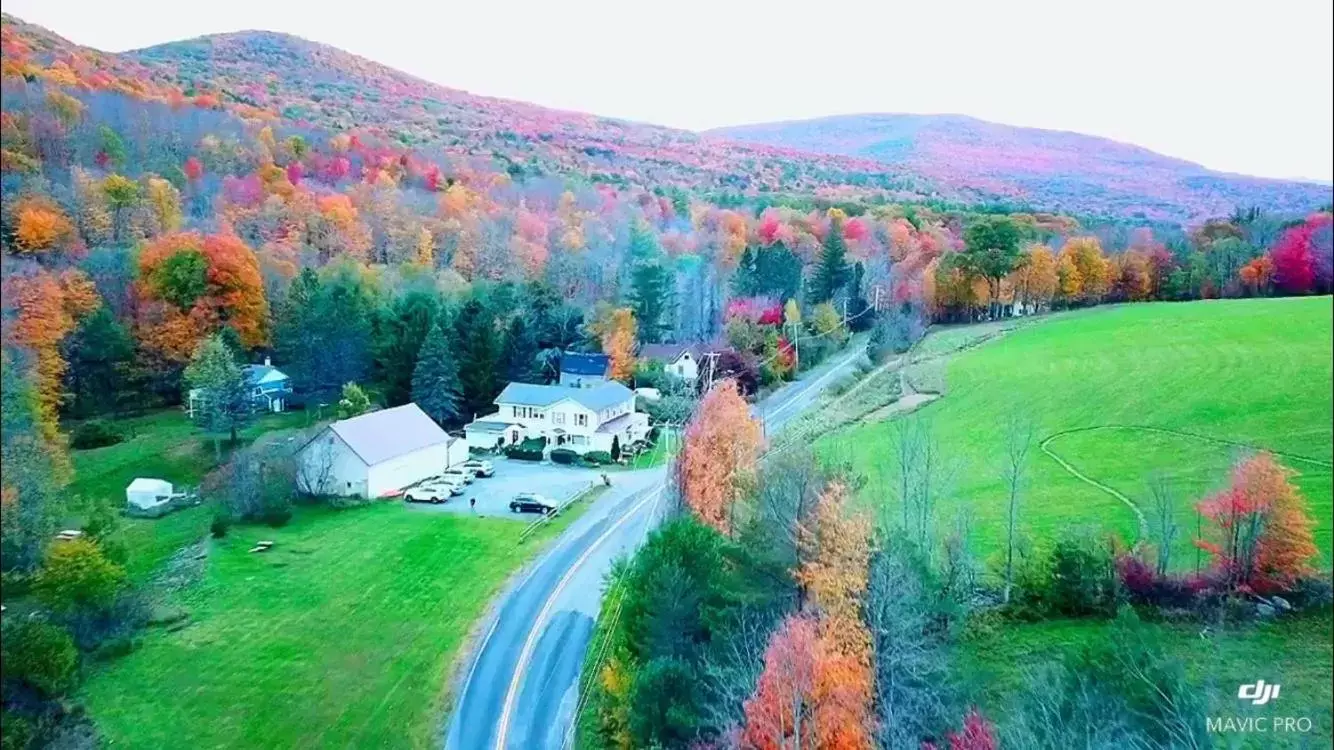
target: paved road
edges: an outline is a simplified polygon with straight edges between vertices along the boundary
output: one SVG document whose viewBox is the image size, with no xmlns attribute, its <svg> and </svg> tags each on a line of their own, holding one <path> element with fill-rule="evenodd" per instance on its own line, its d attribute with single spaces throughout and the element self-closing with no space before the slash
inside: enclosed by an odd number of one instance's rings
<svg viewBox="0 0 1334 750">
<path fill-rule="evenodd" d="M 512 748 L 563 748 L 569 739 L 582 664 L 600 606 L 603 578 L 615 559 L 636 549 L 664 514 L 662 491 L 666 469 L 658 469 L 614 474 L 613 487 L 562 535 L 553 548 L 501 597 L 499 608 L 466 676 L 445 741 L 449 750 L 508 750 Z M 862 354 L 858 346 L 852 354 L 844 353 L 766 398 L 754 410 L 763 420 L 767 434 L 772 434 L 813 402 L 824 389 L 849 370 Z"/>
</svg>

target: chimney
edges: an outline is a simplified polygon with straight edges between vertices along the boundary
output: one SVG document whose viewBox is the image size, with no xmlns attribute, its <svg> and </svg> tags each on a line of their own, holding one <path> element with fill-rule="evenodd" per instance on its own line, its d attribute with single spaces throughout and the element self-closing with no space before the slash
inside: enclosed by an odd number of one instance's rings
<svg viewBox="0 0 1334 750">
<path fill-rule="evenodd" d="M 270 357 L 266 355 L 264 359 L 264 365 L 267 366 L 271 366 L 271 362 Z"/>
</svg>

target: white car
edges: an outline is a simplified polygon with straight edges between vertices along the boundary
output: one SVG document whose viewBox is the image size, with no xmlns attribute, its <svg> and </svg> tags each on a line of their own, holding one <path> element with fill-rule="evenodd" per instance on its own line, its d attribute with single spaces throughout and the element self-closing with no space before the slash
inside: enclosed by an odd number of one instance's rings
<svg viewBox="0 0 1334 750">
<path fill-rule="evenodd" d="M 441 474 L 439 478 L 447 480 L 452 477 L 457 478 L 466 484 L 472 483 L 475 473 L 464 465 L 445 469 Z"/>
<path fill-rule="evenodd" d="M 488 478 L 494 476 L 495 470 L 493 465 L 489 460 L 475 459 L 471 459 L 462 464 L 462 468 L 472 471 L 477 477 Z"/>
<path fill-rule="evenodd" d="M 404 498 L 405 502 L 428 502 L 436 504 L 446 502 L 450 496 L 463 494 L 463 485 L 446 482 L 437 482 L 431 481 L 411 488 L 405 491 Z"/>
</svg>

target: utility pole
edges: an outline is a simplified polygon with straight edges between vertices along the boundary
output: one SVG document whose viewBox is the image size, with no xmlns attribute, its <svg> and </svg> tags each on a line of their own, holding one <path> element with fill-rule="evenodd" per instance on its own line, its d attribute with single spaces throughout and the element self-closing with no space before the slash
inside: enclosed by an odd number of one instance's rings
<svg viewBox="0 0 1334 750">
<path fill-rule="evenodd" d="M 878 315 L 880 311 L 880 303 L 879 303 L 881 288 L 878 284 L 873 287 L 874 291 L 874 301 L 872 306 Z"/>
</svg>

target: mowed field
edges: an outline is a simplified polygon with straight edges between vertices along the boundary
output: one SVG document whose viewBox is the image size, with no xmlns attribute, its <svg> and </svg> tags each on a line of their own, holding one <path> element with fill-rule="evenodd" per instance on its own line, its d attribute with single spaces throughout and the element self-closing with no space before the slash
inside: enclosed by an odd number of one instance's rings
<svg viewBox="0 0 1334 750">
<path fill-rule="evenodd" d="M 1087 476 L 1115 489 L 1148 513 L 1151 507 L 1148 482 L 1156 473 L 1169 480 L 1180 530 L 1173 566 L 1184 570 L 1196 564 L 1194 503 L 1226 482 L 1228 469 L 1237 457 L 1260 447 L 1277 452 L 1310 503 L 1324 568 L 1329 568 L 1331 543 L 1331 456 L 1333 445 L 1331 297 L 1124 305 L 1056 315 L 951 357 L 945 366 L 946 395 L 914 416 L 929 424 L 950 471 L 938 512 L 943 523 L 965 511 L 971 514 L 974 539 L 982 556 L 994 555 L 1004 544 L 1005 486 L 1001 479 L 1006 422 L 1016 411 L 1034 422 L 1037 442 Z M 1021 527 L 1038 545 L 1077 530 L 1114 530 L 1130 543 L 1139 537 L 1136 514 L 1124 501 L 1075 477 L 1035 444 L 1027 462 L 1027 483 L 1021 503 Z M 894 505 L 896 428 L 891 421 L 854 426 L 824 439 L 823 451 L 848 460 L 869 478 L 861 497 L 869 503 Z M 933 337 L 959 338 L 958 328 L 924 340 L 924 351 L 933 351 Z"/>
<path fill-rule="evenodd" d="M 316 748 L 331 747 L 422 748 L 435 744 L 450 670 L 467 635 L 507 578 L 570 521 L 563 517 L 523 545 L 517 542 L 523 522 L 427 512 L 394 501 L 347 509 L 299 508 L 287 527 L 237 526 L 225 539 L 213 540 L 203 579 L 181 592 L 175 602 L 190 612 L 191 624 L 175 632 L 150 627 L 139 649 L 93 670 L 80 695 L 105 739 L 115 748 Z M 259 539 L 274 540 L 274 549 L 261 555 L 247 552 Z"/>
</svg>

